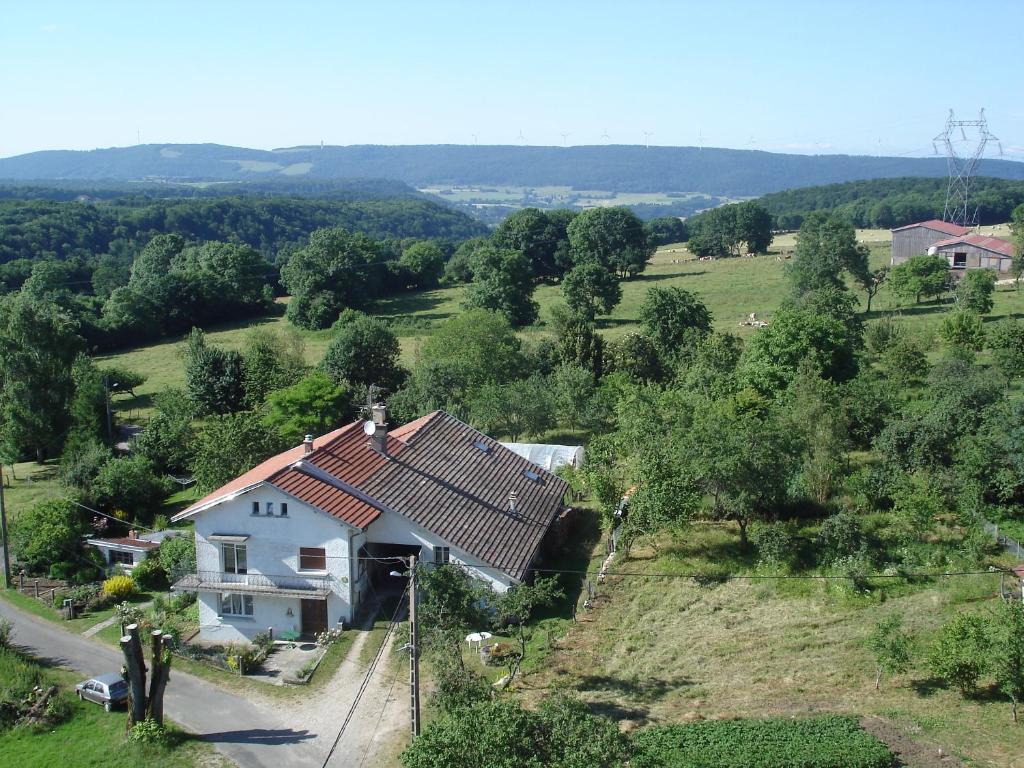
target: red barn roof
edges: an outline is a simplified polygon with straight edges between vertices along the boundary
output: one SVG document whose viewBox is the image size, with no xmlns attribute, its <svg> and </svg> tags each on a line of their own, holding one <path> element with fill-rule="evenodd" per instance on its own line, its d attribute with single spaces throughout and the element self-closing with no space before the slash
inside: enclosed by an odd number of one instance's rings
<svg viewBox="0 0 1024 768">
<path fill-rule="evenodd" d="M 942 232 L 954 236 L 959 236 L 969 233 L 969 229 L 961 226 L 935 219 L 933 219 L 896 228 L 890 231 L 897 232 L 918 227 L 922 227 Z"/>
</svg>

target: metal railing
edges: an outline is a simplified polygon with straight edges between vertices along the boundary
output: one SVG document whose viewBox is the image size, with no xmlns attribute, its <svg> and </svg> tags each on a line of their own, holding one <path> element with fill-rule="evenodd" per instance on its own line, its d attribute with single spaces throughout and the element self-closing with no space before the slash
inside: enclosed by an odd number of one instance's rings
<svg viewBox="0 0 1024 768">
<path fill-rule="evenodd" d="M 242 574 L 218 571 L 200 570 L 194 573 L 188 574 L 175 583 L 173 588 L 178 590 L 193 591 L 197 589 L 223 589 L 228 590 L 232 587 L 246 588 L 250 590 L 271 592 L 276 590 L 299 591 L 307 591 L 315 593 L 325 593 L 331 591 L 331 581 L 329 577 L 297 574 L 274 574 L 248 573 Z"/>
</svg>

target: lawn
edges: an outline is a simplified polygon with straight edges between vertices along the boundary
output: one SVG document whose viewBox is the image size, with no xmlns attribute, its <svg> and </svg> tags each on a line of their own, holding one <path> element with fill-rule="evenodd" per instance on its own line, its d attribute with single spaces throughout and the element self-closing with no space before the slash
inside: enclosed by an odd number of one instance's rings
<svg viewBox="0 0 1024 768">
<path fill-rule="evenodd" d="M 883 590 L 870 597 L 855 596 L 833 582 L 737 581 L 702 587 L 687 575 L 703 568 L 749 573 L 756 568 L 737 546 L 737 532 L 730 526 L 694 526 L 677 541 L 661 541 L 658 548 L 635 548 L 631 558 L 616 561 L 612 569 L 641 575 L 611 577 L 601 585 L 594 609 L 584 613 L 523 685 L 530 696 L 558 687 L 577 690 L 596 710 L 633 725 L 734 717 L 801 716 L 828 713 L 883 717 L 916 739 L 934 741 L 982 766 L 1005 766 L 1024 753 L 1024 728 L 1011 727 L 1009 702 L 989 691 L 969 701 L 933 682 L 925 668 L 924 652 L 939 625 L 957 610 L 987 611 L 996 599 L 999 577 L 986 575 L 938 578 L 911 588 Z M 913 671 L 893 680 L 884 679 L 880 692 L 873 691 L 873 663 L 863 644 L 878 618 L 898 614 L 919 639 Z M 680 574 L 676 579 L 645 576 L 654 573 Z"/>
<path fill-rule="evenodd" d="M 144 746 L 128 744 L 124 739 L 125 713 L 120 710 L 108 713 L 94 703 L 80 701 L 73 697 L 73 685 L 82 679 L 80 675 L 50 667 L 42 667 L 42 674 L 46 680 L 58 685 L 70 699 L 71 716 L 48 731 L 34 732 L 25 728 L 17 728 L 0 732 L 0 754 L 4 765 L 26 768 L 50 768 L 55 765 L 92 766 L 107 768 L 135 768 L 144 765 L 148 768 L 224 768 L 233 764 L 215 752 L 212 747 L 171 726 L 170 746 L 164 747 Z M 26 669 L 38 666 L 33 661 L 25 660 Z"/>
<path fill-rule="evenodd" d="M 15 519 L 21 510 L 29 508 L 39 502 L 63 496 L 64 491 L 57 477 L 57 467 L 55 462 L 40 464 L 34 462 L 20 462 L 13 466 L 3 465 L 4 497 L 9 522 Z"/>
<path fill-rule="evenodd" d="M 59 624 L 67 631 L 74 633 L 80 633 L 101 622 L 115 615 L 115 608 L 111 607 L 99 611 L 83 613 L 71 620 L 64 619 L 60 608 L 55 608 L 32 596 L 22 594 L 15 590 L 0 590 L 0 599 L 4 599 L 19 608 L 34 615 Z M 141 604 L 150 601 L 158 593 L 142 591 L 127 599 L 134 604 Z M 119 627 L 115 625 L 119 637 Z"/>
</svg>

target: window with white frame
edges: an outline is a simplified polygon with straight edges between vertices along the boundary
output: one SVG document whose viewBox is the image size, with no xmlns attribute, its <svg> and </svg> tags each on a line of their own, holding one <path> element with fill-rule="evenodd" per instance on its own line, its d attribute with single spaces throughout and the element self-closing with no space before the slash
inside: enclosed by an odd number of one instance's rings
<svg viewBox="0 0 1024 768">
<path fill-rule="evenodd" d="M 223 557 L 224 571 L 228 573 L 243 574 L 247 574 L 247 550 L 245 544 L 223 543 Z"/>
<path fill-rule="evenodd" d="M 253 616 L 253 598 L 251 595 L 229 594 L 223 594 L 222 598 L 221 611 L 222 615 L 239 616 Z"/>
<path fill-rule="evenodd" d="M 265 509 L 266 515 L 270 516 L 274 516 L 274 506 L 275 506 L 273 501 L 268 501 L 265 505 Z"/>
<path fill-rule="evenodd" d="M 443 565 L 449 563 L 450 557 L 450 548 L 446 546 L 433 546 L 434 560 L 434 565 Z"/>
</svg>

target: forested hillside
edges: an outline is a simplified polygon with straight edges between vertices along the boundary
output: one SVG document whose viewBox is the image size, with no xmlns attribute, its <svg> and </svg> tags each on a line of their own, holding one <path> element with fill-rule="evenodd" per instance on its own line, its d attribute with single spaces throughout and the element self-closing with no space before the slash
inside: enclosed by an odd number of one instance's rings
<svg viewBox="0 0 1024 768">
<path fill-rule="evenodd" d="M 202 180 L 323 179 L 361 177 L 397 179 L 418 187 L 434 184 L 472 185 L 493 184 L 528 187 L 563 186 L 586 189 L 644 192 L 682 191 L 739 197 L 759 195 L 790 188 L 872 178 L 916 176 L 944 178 L 948 170 L 943 158 L 874 157 L 839 155 L 792 155 L 758 151 L 687 147 L 649 147 L 625 145 L 560 147 L 433 145 L 387 146 L 378 145 L 299 147 L 269 151 L 206 144 L 200 145 L 146 145 L 79 152 L 47 151 L 0 159 L 0 179 L 33 180 L 45 179 Z M 1024 180 L 1024 163 L 984 159 L 979 170 L 985 175 Z"/>
<path fill-rule="evenodd" d="M 798 229 L 806 216 L 813 211 L 831 211 L 860 228 L 891 228 L 942 216 L 947 184 L 944 178 L 895 178 L 867 180 L 792 189 L 763 196 L 759 201 L 775 217 L 779 229 Z M 972 206 L 977 206 L 978 222 L 983 225 L 1005 222 L 1017 206 L 1024 202 L 1024 182 L 987 177 L 981 177 L 973 181 Z"/>
</svg>

